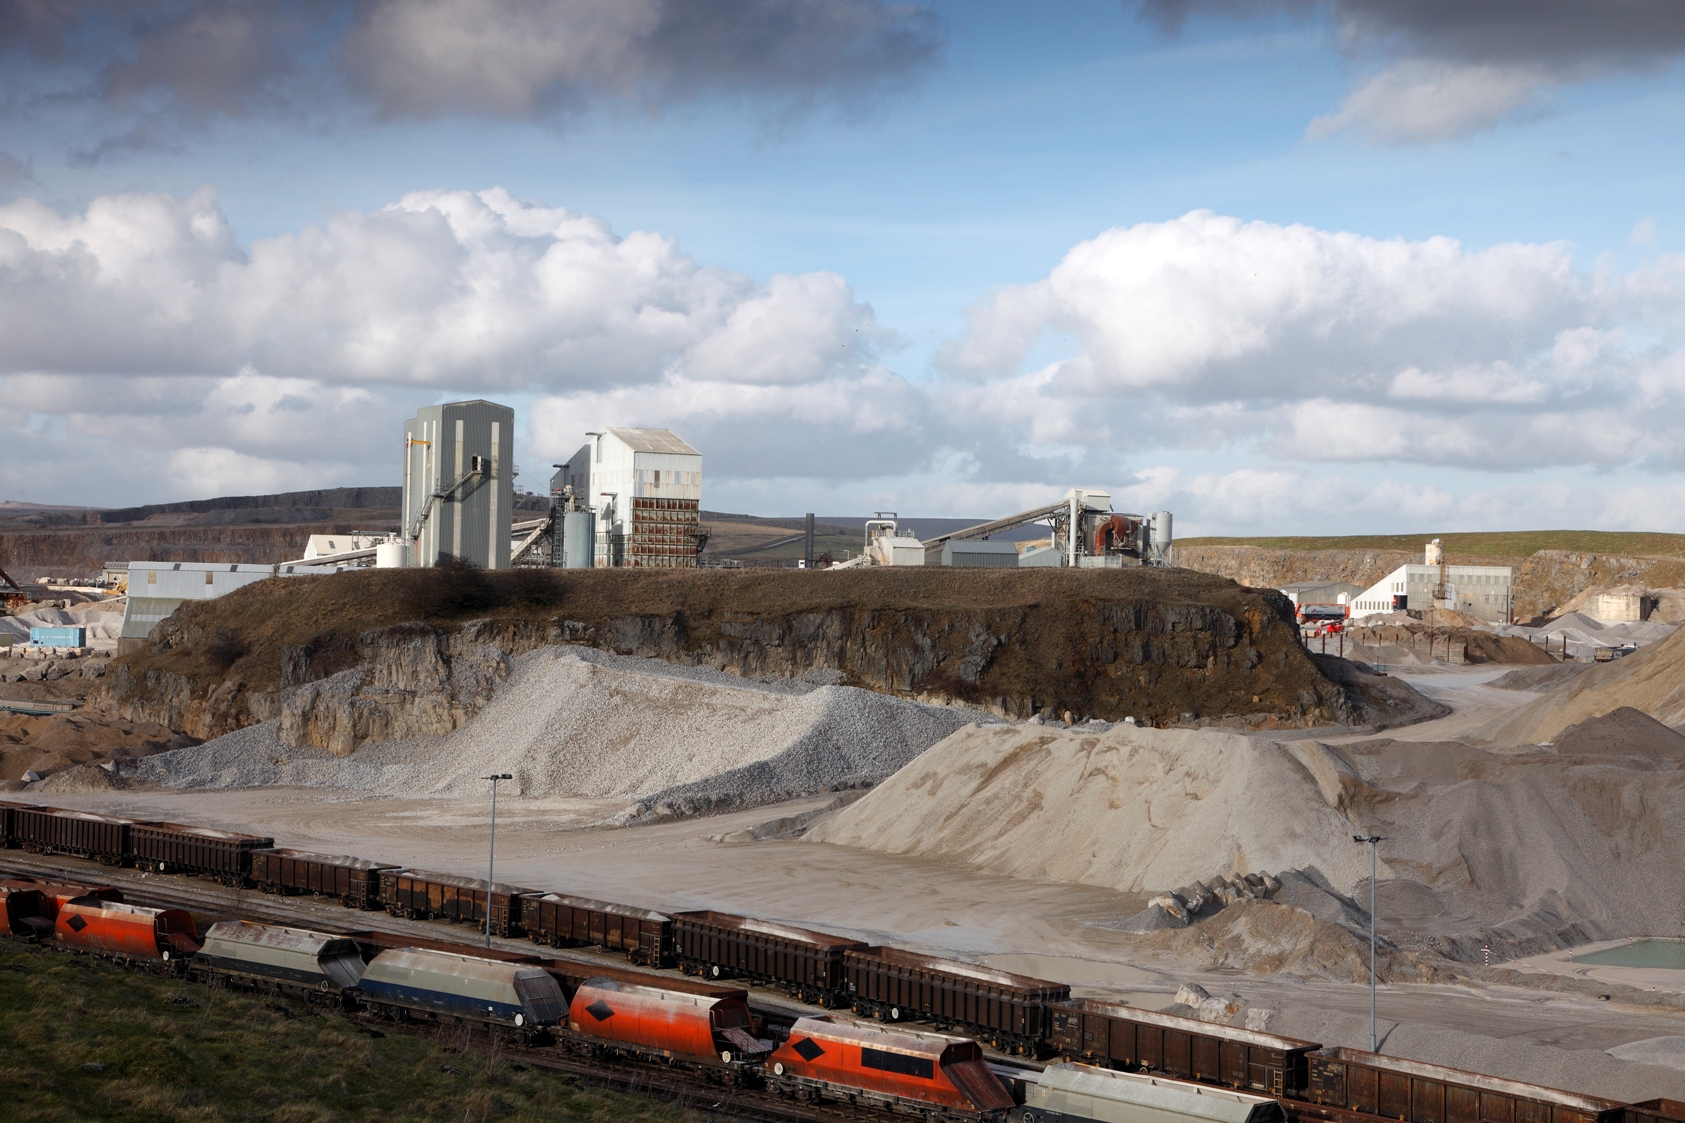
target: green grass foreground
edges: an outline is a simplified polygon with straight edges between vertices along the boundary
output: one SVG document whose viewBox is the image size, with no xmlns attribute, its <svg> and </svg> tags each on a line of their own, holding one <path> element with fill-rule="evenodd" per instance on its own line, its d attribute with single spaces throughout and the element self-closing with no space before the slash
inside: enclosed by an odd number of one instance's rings
<svg viewBox="0 0 1685 1123">
<path fill-rule="evenodd" d="M 676 1123 L 701 1116 L 654 1100 L 576 1087 L 563 1075 L 526 1067 L 517 1047 L 494 1053 L 452 1046 L 462 1031 L 453 1028 L 425 1038 L 376 1034 L 338 1015 L 310 1013 L 306 1007 L 124 970 L 98 959 L 26 946 L 0 935 L 0 1117 L 10 1121 L 272 1121 L 280 1123 L 351 1120 L 494 1120 L 599 1123 Z"/>
</svg>

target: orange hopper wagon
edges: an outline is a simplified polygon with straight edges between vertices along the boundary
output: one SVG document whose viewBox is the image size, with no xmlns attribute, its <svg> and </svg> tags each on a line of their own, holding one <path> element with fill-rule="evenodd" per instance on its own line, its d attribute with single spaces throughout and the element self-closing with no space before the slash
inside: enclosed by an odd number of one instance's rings
<svg viewBox="0 0 1685 1123">
<path fill-rule="evenodd" d="M 191 915 L 186 911 L 174 909 L 155 909 L 80 896 L 66 903 L 58 911 L 54 934 L 57 941 L 70 947 L 123 958 L 158 961 L 189 960 L 198 950 L 200 945 Z"/>
<path fill-rule="evenodd" d="M 986 1063 L 979 1045 L 971 1039 L 942 1034 L 836 1022 L 827 1017 L 798 1018 L 788 1036 L 769 1059 L 768 1088 L 806 1101 L 831 1100 L 918 1113 L 935 1108 L 977 1119 L 999 1120 L 1015 1106 L 1011 1095 Z"/>
</svg>

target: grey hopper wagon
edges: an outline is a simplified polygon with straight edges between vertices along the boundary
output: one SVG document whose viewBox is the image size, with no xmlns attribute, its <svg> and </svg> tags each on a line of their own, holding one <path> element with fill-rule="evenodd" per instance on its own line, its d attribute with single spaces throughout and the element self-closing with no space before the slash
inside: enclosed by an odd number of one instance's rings
<svg viewBox="0 0 1685 1123">
<path fill-rule="evenodd" d="M 360 982 L 360 991 L 376 1012 L 403 1017 L 454 1017 L 514 1028 L 525 1035 L 554 1026 L 567 1017 L 567 1003 L 556 980 L 541 967 L 418 948 L 399 948 L 380 953 L 368 965 Z"/>
<path fill-rule="evenodd" d="M 1142 1074 L 1128 1073 L 1087 1065 L 1065 1063 L 1051 1065 L 1027 1084 L 1024 1103 L 1008 1117 L 1015 1123 L 1287 1123 L 1287 1116 L 1280 1102 L 1274 1098 Z"/>
<path fill-rule="evenodd" d="M 357 986 L 363 973 L 364 963 L 357 942 L 347 937 L 294 928 L 233 921 L 213 923 L 191 965 L 193 976 L 252 989 L 303 991 L 319 995 L 338 995 Z"/>
</svg>

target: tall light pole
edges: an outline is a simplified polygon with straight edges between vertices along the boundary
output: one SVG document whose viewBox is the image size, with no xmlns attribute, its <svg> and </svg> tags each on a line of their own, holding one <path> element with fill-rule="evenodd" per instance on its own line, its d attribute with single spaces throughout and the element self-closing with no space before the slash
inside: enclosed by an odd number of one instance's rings
<svg viewBox="0 0 1685 1123">
<path fill-rule="evenodd" d="M 492 781 L 491 839 L 488 866 L 487 893 L 485 908 L 485 946 L 489 949 L 491 945 L 491 926 L 492 900 L 494 883 L 495 843 L 497 781 L 513 779 L 512 774 L 492 774 L 481 779 Z"/>
<path fill-rule="evenodd" d="M 1376 1041 L 1375 1036 L 1375 871 L 1378 865 L 1374 855 L 1381 843 L 1388 840 L 1386 835 L 1352 835 L 1351 841 L 1370 844 L 1370 1052 L 1375 1052 Z M 498 803 L 494 785 L 492 804 Z"/>
</svg>

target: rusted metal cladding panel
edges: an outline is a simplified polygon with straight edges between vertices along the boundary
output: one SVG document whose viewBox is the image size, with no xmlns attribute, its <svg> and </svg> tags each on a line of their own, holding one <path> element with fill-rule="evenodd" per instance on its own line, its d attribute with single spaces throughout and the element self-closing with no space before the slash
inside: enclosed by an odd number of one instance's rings
<svg viewBox="0 0 1685 1123">
<path fill-rule="evenodd" d="M 742 1021 L 732 1020 L 732 1024 L 747 1024 L 748 1008 L 741 998 L 715 999 L 653 987 L 623 986 L 607 987 L 588 983 L 578 988 L 570 1004 L 568 1028 L 583 1034 L 692 1057 L 714 1058 L 718 1052 L 713 1032 L 715 1006 L 731 1004 L 741 1008 Z"/>
<path fill-rule="evenodd" d="M 1164 1036 L 1164 1052 L 1162 1065 L 1165 1072 L 1186 1078 L 1192 1078 L 1192 1066 L 1191 1047 L 1193 1035 L 1186 1030 L 1166 1028 Z"/>
<path fill-rule="evenodd" d="M 1204 1035 L 1192 1035 L 1190 1043 L 1190 1074 L 1193 1079 L 1209 1083 L 1220 1083 L 1220 1044 L 1217 1038 Z"/>
<path fill-rule="evenodd" d="M 1056 1050 L 1074 1056 L 1105 1056 L 1103 1045 L 1098 1050 L 1092 1032 L 1085 1032 L 1085 1024 L 1088 1019 L 1080 1008 L 1063 1006 L 1053 1008 L 1049 1041 Z M 1103 1026 L 1105 1019 L 1098 1019 Z"/>
<path fill-rule="evenodd" d="M 1144 1068 L 1163 1070 L 1165 1047 L 1164 1043 L 1165 1031 L 1164 1027 L 1153 1025 L 1136 1025 L 1136 1047 L 1137 1063 Z"/>
<path fill-rule="evenodd" d="M 1685 1102 L 1657 1098 L 1643 1101 L 1627 1106 L 1624 1110 L 1622 1123 L 1685 1123 Z"/>
<path fill-rule="evenodd" d="M 1087 1019 L 1105 1022 L 1105 1034 L 1107 1042 L 1107 1051 L 1104 1055 L 1117 1065 L 1134 1067 L 1142 1064 L 1139 1043 L 1139 1034 L 1144 1031 L 1136 1023 L 1123 1019 L 1090 1014 Z"/>
<path fill-rule="evenodd" d="M 1220 1040 L 1219 1045 L 1218 1069 L 1216 1078 L 1217 1082 L 1234 1087 L 1245 1087 L 1252 1083 L 1249 1059 L 1250 1048 L 1244 1043 L 1227 1040 Z"/>
<path fill-rule="evenodd" d="M 1344 1063 L 1321 1056 L 1312 1056 L 1308 1062 L 1307 1098 L 1316 1103 L 1343 1108 L 1354 1107 L 1347 1090 L 1347 1071 Z"/>
<path fill-rule="evenodd" d="M 1414 1123 L 1445 1123 L 1446 1084 L 1442 1081 L 1419 1077 L 1411 1077 L 1411 1118 Z"/>
<path fill-rule="evenodd" d="M 1515 1097 L 1515 1113 L 1516 1123 L 1551 1123 L 1550 1116 L 1550 1105 L 1525 1097 Z"/>
<path fill-rule="evenodd" d="M 1377 1113 L 1396 1119 L 1408 1119 L 1411 1113 L 1410 1078 L 1404 1074 L 1377 1069 L 1378 1090 L 1377 1099 Z"/>
<path fill-rule="evenodd" d="M 1476 1089 L 1453 1085 L 1447 1085 L 1445 1089 L 1445 1123 L 1484 1123 L 1480 1114 L 1480 1092 Z"/>
<path fill-rule="evenodd" d="M 1483 1090 L 1480 1093 L 1480 1118 L 1483 1123 L 1515 1123 L 1515 1103 L 1513 1097 Z"/>
</svg>

